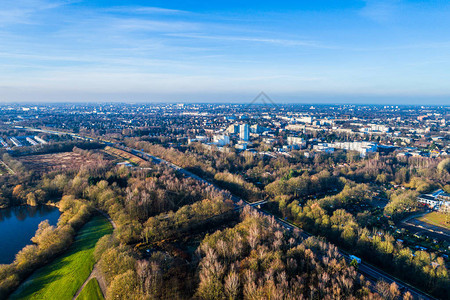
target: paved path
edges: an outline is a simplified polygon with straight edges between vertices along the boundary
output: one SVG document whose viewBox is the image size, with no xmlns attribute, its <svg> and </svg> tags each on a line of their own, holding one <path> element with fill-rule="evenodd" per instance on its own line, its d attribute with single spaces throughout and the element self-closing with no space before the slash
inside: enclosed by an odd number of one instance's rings
<svg viewBox="0 0 450 300">
<path fill-rule="evenodd" d="M 73 300 L 75 300 L 89 281 L 93 278 L 95 278 L 98 282 L 103 295 L 106 298 L 107 285 L 97 266 L 98 264 L 96 263 L 93 268 L 93 269 L 88 277 L 76 293 L 73 298 Z M 104 216 L 110 222 L 114 229 L 117 227 L 115 223 L 110 217 L 108 214 L 103 211 L 96 208 L 96 210 Z"/>
<path fill-rule="evenodd" d="M 104 297 L 105 297 L 107 289 L 106 283 L 100 273 L 97 267 L 97 264 L 95 264 L 93 269 L 90 275 L 76 293 L 73 298 L 73 300 L 75 300 L 79 295 L 83 289 L 92 278 L 95 278 L 99 284 L 101 290 Z"/>
<path fill-rule="evenodd" d="M 10 174 L 16 174 L 15 171 L 10 168 L 6 163 L 1 160 L 0 159 L 0 164 L 2 164 L 7 170 Z"/>
<path fill-rule="evenodd" d="M 103 211 L 96 208 L 96 210 L 100 213 L 110 222 L 113 227 L 113 229 L 116 229 L 117 227 L 115 223 L 107 213 Z"/>
</svg>

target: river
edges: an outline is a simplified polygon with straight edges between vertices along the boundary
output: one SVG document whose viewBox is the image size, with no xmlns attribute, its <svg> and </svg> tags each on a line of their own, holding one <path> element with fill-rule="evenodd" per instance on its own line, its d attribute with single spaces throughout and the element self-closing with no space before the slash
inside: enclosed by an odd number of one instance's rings
<svg viewBox="0 0 450 300">
<path fill-rule="evenodd" d="M 60 215 L 59 211 L 56 207 L 48 206 L 40 206 L 36 207 L 28 206 L 20 206 L 18 207 L 13 207 L 0 209 L 0 264 L 9 264 L 13 262 L 16 254 L 25 246 L 32 243 L 30 239 L 34 236 L 40 222 L 46 220 L 48 220 L 51 225 L 56 225 Z"/>
</svg>

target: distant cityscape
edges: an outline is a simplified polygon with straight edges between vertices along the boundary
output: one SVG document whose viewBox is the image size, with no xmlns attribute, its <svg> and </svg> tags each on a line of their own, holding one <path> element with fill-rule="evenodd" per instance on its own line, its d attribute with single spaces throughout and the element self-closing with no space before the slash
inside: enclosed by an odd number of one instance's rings
<svg viewBox="0 0 450 300">
<path fill-rule="evenodd" d="M 139 105 L 82 104 L 78 105 L 53 105 L 49 106 L 17 105 L 1 105 L 2 120 L 5 124 L 20 125 L 36 125 L 53 129 L 59 121 L 63 128 L 76 133 L 101 132 L 109 135 L 145 128 L 149 136 L 160 136 L 169 135 L 176 139 L 176 145 L 198 142 L 207 147 L 216 147 L 222 152 L 232 147 L 240 151 L 257 152 L 265 147 L 270 154 L 288 155 L 291 150 L 304 150 L 303 154 L 308 156 L 318 152 L 332 153 L 339 149 L 358 152 L 362 156 L 377 152 L 396 152 L 396 156 L 407 156 L 436 157 L 448 155 L 450 150 L 448 140 L 450 127 L 447 107 L 370 106 L 344 105 L 291 105 L 271 106 L 254 104 L 250 108 L 245 105 L 233 104 L 169 104 Z M 2 147 L 21 147 L 47 142 L 38 136 L 5 136 L 0 139 Z"/>
</svg>

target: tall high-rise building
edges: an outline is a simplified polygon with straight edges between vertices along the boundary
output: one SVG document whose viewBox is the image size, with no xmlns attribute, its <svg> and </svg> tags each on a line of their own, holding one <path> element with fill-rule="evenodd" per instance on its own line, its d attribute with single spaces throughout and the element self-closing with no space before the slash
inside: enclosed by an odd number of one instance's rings
<svg viewBox="0 0 450 300">
<path fill-rule="evenodd" d="M 248 141 L 249 139 L 249 125 L 247 124 L 241 124 L 240 127 L 240 139 L 244 141 Z"/>
</svg>

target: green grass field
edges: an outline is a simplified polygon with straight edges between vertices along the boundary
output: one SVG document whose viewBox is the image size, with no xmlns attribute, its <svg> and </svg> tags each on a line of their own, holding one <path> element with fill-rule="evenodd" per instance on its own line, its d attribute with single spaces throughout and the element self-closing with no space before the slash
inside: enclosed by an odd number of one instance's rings
<svg viewBox="0 0 450 300">
<path fill-rule="evenodd" d="M 102 216 L 94 216 L 91 220 L 82 227 L 74 242 L 66 252 L 52 262 L 36 271 L 11 295 L 10 299 L 55 299 L 59 300 L 72 299 L 77 291 L 88 277 L 92 270 L 94 263 L 93 253 L 97 240 L 104 235 L 112 233 L 112 227 L 108 220 Z"/>
<path fill-rule="evenodd" d="M 442 227 L 448 229 L 450 229 L 450 217 L 448 214 L 437 212 L 431 212 L 417 219 L 420 221 L 433 225 Z"/>
<path fill-rule="evenodd" d="M 77 300 L 103 300 L 104 298 L 97 280 L 93 278 L 89 280 L 89 281 L 83 289 L 76 299 Z"/>
</svg>

